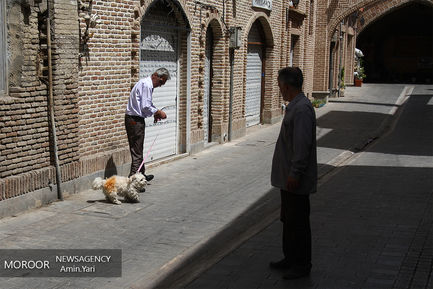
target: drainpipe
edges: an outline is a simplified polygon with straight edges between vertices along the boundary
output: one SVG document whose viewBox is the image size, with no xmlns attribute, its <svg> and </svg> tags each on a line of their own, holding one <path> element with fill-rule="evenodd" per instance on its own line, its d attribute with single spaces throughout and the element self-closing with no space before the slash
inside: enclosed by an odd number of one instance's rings
<svg viewBox="0 0 433 289">
<path fill-rule="evenodd" d="M 234 72 L 234 50 L 232 47 L 230 50 L 230 80 L 229 99 L 229 118 L 228 137 L 228 138 L 229 143 L 232 139 L 232 132 L 233 110 L 233 92 Z"/>
<path fill-rule="evenodd" d="M 49 89 L 48 98 L 48 102 L 50 123 L 50 127 L 52 135 L 53 147 L 54 159 L 56 174 L 56 178 L 58 199 L 63 201 L 63 196 L 61 188 L 61 176 L 59 163 L 57 143 L 56 129 L 55 124 L 54 109 L 53 86 L 52 68 L 51 41 L 51 35 L 50 12 L 50 0 L 47 0 L 47 39 L 48 73 L 48 91 Z"/>
<path fill-rule="evenodd" d="M 191 74 L 192 62 L 191 58 L 192 52 L 192 44 L 191 46 L 192 38 L 192 31 L 189 31 L 187 38 L 187 100 L 186 107 L 187 111 L 186 120 L 186 151 L 189 155 L 191 152 L 191 80 L 192 76 Z"/>
<path fill-rule="evenodd" d="M 331 41 L 330 47 L 329 72 L 329 80 L 328 84 L 329 88 L 329 93 L 330 97 L 333 96 L 333 92 L 334 92 L 333 88 L 334 66 L 334 56 L 335 42 Z"/>
<path fill-rule="evenodd" d="M 340 53 L 339 57 L 339 61 L 338 80 L 338 97 L 340 97 L 341 81 L 342 60 L 343 54 L 343 34 L 342 27 L 343 29 L 344 20 L 340 22 L 340 26 L 339 45 Z"/>
</svg>

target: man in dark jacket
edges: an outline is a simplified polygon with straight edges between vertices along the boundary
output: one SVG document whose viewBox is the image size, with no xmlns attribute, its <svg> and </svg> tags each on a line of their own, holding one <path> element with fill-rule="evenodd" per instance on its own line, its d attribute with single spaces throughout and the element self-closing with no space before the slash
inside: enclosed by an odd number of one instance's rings
<svg viewBox="0 0 433 289">
<path fill-rule="evenodd" d="M 309 275 L 311 268 L 311 233 L 309 217 L 310 211 L 309 195 L 316 192 L 317 184 L 317 160 L 316 137 L 316 119 L 315 112 L 309 100 L 302 91 L 303 77 L 302 72 L 299 68 L 290 67 L 279 70 L 278 82 L 283 99 L 289 102 L 286 109 L 279 136 L 275 148 L 272 165 L 271 184 L 281 190 L 281 220 L 283 224 L 283 247 L 284 259 L 277 262 L 271 262 L 270 267 L 276 269 L 288 269 L 283 278 L 290 279 L 300 278 Z"/>
</svg>

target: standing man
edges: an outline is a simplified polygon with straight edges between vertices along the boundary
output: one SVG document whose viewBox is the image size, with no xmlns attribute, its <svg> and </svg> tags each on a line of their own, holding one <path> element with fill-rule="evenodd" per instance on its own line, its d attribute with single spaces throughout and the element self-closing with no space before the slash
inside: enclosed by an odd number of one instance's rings
<svg viewBox="0 0 433 289">
<path fill-rule="evenodd" d="M 279 136 L 275 148 L 272 165 L 271 184 L 281 190 L 281 220 L 283 224 L 283 248 L 284 258 L 277 262 L 271 262 L 270 267 L 274 269 L 282 269 L 287 270 L 284 279 L 294 279 L 309 276 L 311 269 L 311 233 L 309 216 L 310 212 L 309 195 L 316 192 L 317 182 L 316 122 L 315 112 L 310 101 L 302 91 L 303 78 L 302 71 L 296 67 L 288 67 L 279 71 L 278 83 L 283 99 L 289 102 L 286 109 Z"/>
<path fill-rule="evenodd" d="M 145 118 L 152 116 L 154 116 L 154 123 L 162 119 L 166 119 L 166 114 L 162 110 L 158 110 L 153 104 L 152 99 L 153 89 L 165 84 L 170 78 L 169 71 L 165 68 L 159 68 L 150 76 L 139 80 L 132 89 L 126 110 L 125 120 L 125 124 L 130 150 L 132 161 L 129 176 L 130 176 L 136 173 L 143 160 L 143 146 L 145 134 Z M 152 175 L 145 175 L 148 182 L 155 177 Z M 141 173 L 145 174 L 144 166 L 142 166 Z"/>
</svg>

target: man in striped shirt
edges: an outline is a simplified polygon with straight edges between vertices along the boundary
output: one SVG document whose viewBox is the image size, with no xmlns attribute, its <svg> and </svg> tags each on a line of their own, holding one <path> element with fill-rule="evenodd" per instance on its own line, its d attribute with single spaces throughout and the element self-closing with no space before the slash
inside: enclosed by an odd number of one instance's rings
<svg viewBox="0 0 433 289">
<path fill-rule="evenodd" d="M 167 117 L 164 111 L 157 109 L 153 104 L 152 99 L 153 91 L 154 89 L 163 85 L 170 79 L 170 72 L 165 68 L 159 68 L 150 76 L 139 80 L 135 85 L 131 91 L 125 115 L 125 124 L 131 155 L 131 167 L 129 177 L 137 172 L 143 160 L 143 148 L 145 133 L 145 118 L 153 116 L 154 118 L 154 122 L 156 122 Z M 148 182 L 155 177 L 152 175 L 145 175 Z M 144 164 L 139 172 L 145 174 Z"/>
</svg>

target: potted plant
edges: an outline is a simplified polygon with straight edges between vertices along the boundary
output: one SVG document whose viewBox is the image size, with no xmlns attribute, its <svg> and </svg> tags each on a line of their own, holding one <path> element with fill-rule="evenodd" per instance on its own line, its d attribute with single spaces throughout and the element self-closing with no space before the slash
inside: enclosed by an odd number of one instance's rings
<svg viewBox="0 0 433 289">
<path fill-rule="evenodd" d="M 364 70 L 365 69 L 361 66 L 360 66 L 354 74 L 355 78 L 355 86 L 357 87 L 361 87 L 363 82 L 363 80 L 366 76 Z"/>
<path fill-rule="evenodd" d="M 318 108 L 323 107 L 326 103 L 326 98 L 313 98 L 315 99 L 310 102 L 312 102 L 312 106 L 316 108 Z"/>
<path fill-rule="evenodd" d="M 356 61 L 354 76 L 355 80 L 354 78 L 355 86 L 357 87 L 361 87 L 363 82 L 363 79 L 366 77 L 364 68 L 363 63 L 362 57 L 364 57 L 364 56 L 361 50 L 357 49 L 355 49 L 355 63 Z"/>
<path fill-rule="evenodd" d="M 339 77 L 340 77 L 339 95 L 339 97 L 344 97 L 345 87 L 345 80 L 344 82 L 345 74 L 345 69 L 346 68 L 342 67 Z"/>
<path fill-rule="evenodd" d="M 329 92 L 324 92 L 322 91 L 320 92 L 317 91 L 312 93 L 312 98 L 310 99 L 313 106 L 313 107 L 318 108 L 323 107 L 328 102 Z"/>
</svg>

